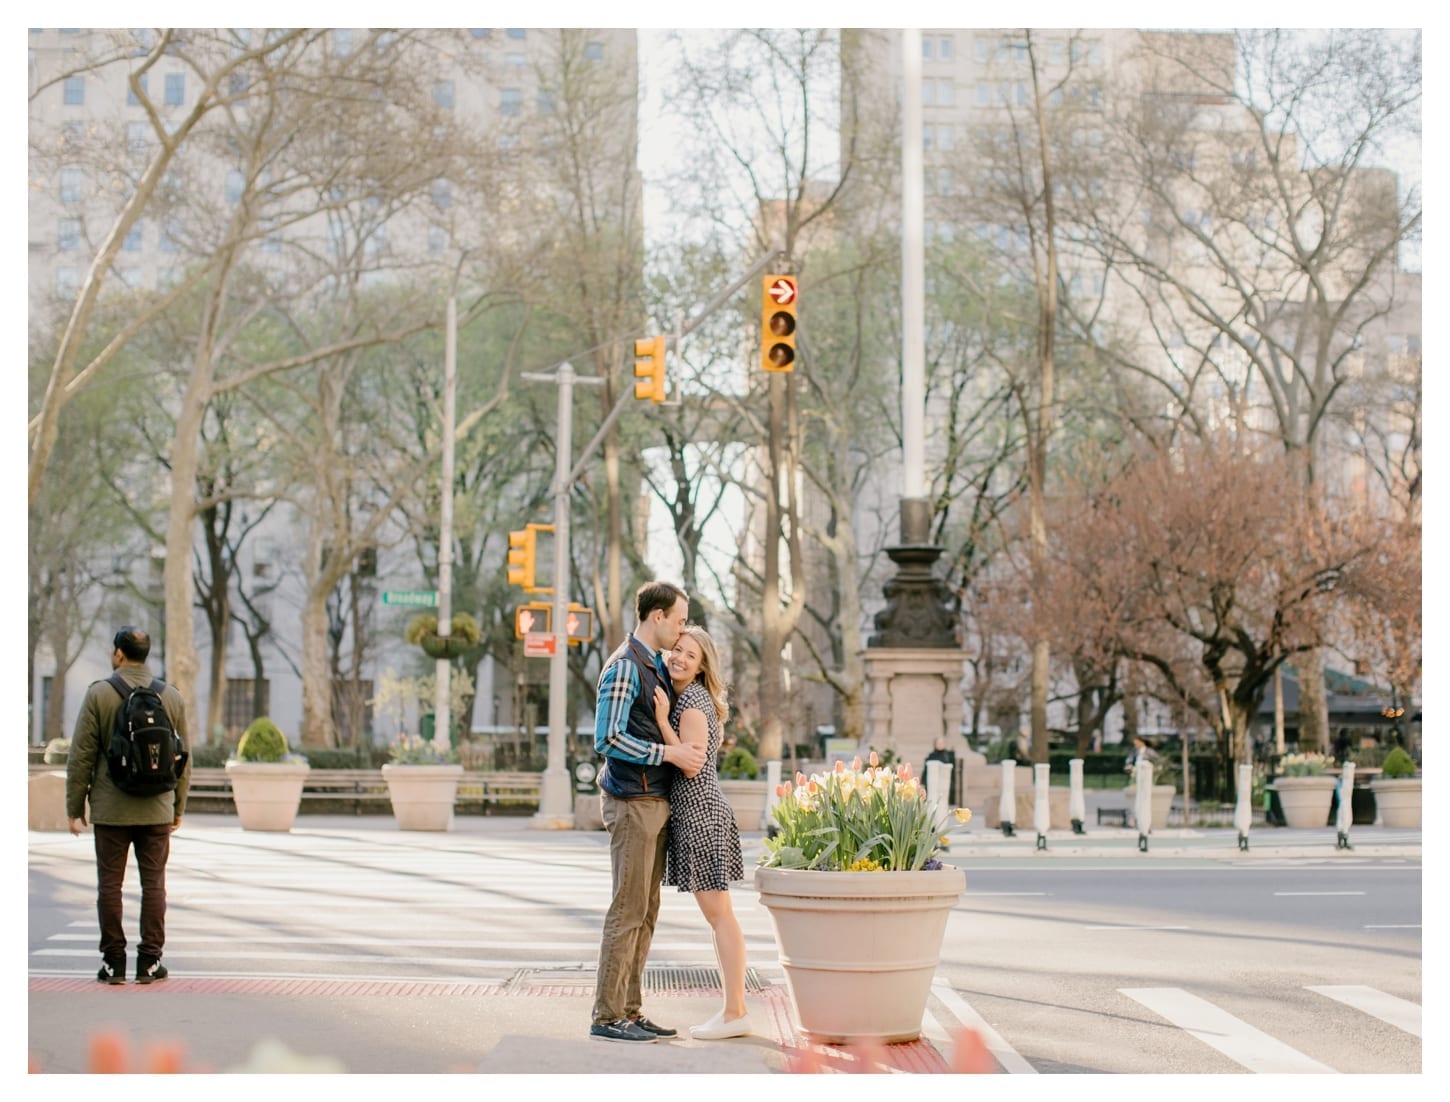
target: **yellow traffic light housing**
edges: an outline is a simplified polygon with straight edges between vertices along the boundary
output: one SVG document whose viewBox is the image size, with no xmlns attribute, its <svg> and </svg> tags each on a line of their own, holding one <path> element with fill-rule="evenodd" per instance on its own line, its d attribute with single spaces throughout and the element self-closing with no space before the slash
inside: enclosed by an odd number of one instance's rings
<svg viewBox="0 0 1450 1102">
<path fill-rule="evenodd" d="M 634 374 L 640 380 L 634 384 L 634 396 L 638 399 L 648 399 L 656 403 L 662 403 L 666 400 L 665 383 L 665 366 L 666 340 L 663 335 L 651 338 L 639 339 L 634 342 L 635 361 Z"/>
<path fill-rule="evenodd" d="M 552 586 L 538 586 L 537 581 L 537 537 L 540 532 L 554 532 L 554 526 L 530 523 L 522 530 L 509 532 L 509 548 L 507 558 L 508 584 L 522 587 L 527 593 L 553 593 Z"/>
<path fill-rule="evenodd" d="M 566 626 L 567 641 L 570 646 L 589 641 L 594 637 L 594 613 L 592 609 L 575 603 L 570 603 L 566 617 Z"/>
<path fill-rule="evenodd" d="M 796 344 L 798 285 L 795 277 L 788 275 L 766 275 L 763 280 L 762 324 L 761 333 L 761 366 L 767 372 L 793 372 L 796 355 Z"/>
</svg>

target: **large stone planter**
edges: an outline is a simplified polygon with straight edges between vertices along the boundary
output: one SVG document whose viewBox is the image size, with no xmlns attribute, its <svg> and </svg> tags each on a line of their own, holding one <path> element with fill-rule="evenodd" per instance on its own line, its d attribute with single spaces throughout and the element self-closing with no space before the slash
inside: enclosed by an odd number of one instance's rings
<svg viewBox="0 0 1450 1102">
<path fill-rule="evenodd" d="M 418 765 L 390 763 L 382 766 L 381 772 L 388 786 L 393 812 L 400 830 L 447 831 L 453 826 L 454 806 L 458 785 L 464 771 L 461 764 Z"/>
<path fill-rule="evenodd" d="M 1276 778 L 1271 786 L 1277 794 L 1287 827 L 1301 829 L 1322 828 L 1328 825 L 1330 804 L 1339 779 L 1329 775 L 1296 777 L 1282 776 Z"/>
<path fill-rule="evenodd" d="M 225 766 L 239 820 L 244 830 L 283 832 L 290 831 L 299 807 L 302 792 L 310 767 L 306 762 L 252 762 L 228 761 Z"/>
<path fill-rule="evenodd" d="M 1173 799 L 1176 793 L 1175 785 L 1153 785 L 1151 793 L 1151 830 L 1161 830 L 1167 827 Z M 1123 791 L 1127 800 L 1130 819 L 1133 818 L 1136 805 L 1136 785 L 1128 785 Z"/>
<path fill-rule="evenodd" d="M 762 824 L 766 803 L 767 782 L 763 780 L 730 780 L 722 779 L 719 784 L 732 809 L 738 831 L 757 831 L 763 829 Z"/>
<path fill-rule="evenodd" d="M 65 801 L 66 773 L 62 770 L 56 770 L 30 776 L 28 784 L 28 827 L 29 831 L 66 832 L 69 828 Z M 89 814 L 87 814 L 88 825 L 82 830 L 89 830 Z"/>
<path fill-rule="evenodd" d="M 859 1042 L 896 1043 L 918 1039 L 949 913 L 965 889 L 965 874 L 958 868 L 909 872 L 829 872 L 757 867 L 754 880 L 762 903 L 771 913 L 783 965 L 802 1034 L 811 1042 L 838 1044 Z"/>
<path fill-rule="evenodd" d="M 1422 826 L 1422 778 L 1380 778 L 1371 781 L 1370 787 L 1374 794 L 1377 809 L 1379 826 L 1417 829 Z"/>
</svg>

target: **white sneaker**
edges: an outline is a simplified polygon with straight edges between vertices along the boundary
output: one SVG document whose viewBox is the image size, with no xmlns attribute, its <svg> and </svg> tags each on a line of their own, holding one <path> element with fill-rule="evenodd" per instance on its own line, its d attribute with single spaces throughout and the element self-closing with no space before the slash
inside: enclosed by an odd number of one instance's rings
<svg viewBox="0 0 1450 1102">
<path fill-rule="evenodd" d="M 691 1037 L 698 1040 L 715 1040 L 739 1037 L 749 1035 L 752 1031 L 748 1014 L 735 1019 L 725 1020 L 722 1010 L 706 1023 L 690 1027 Z"/>
</svg>

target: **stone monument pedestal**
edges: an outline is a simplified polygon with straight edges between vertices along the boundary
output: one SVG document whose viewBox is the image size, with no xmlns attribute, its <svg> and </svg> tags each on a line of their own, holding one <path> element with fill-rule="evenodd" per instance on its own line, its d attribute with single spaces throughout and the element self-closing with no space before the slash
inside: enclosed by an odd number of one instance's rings
<svg viewBox="0 0 1450 1102">
<path fill-rule="evenodd" d="M 864 654 L 866 685 L 866 739 L 875 749 L 893 748 L 897 761 L 911 762 L 915 776 L 923 777 L 926 759 L 938 737 L 946 737 L 949 748 L 960 751 L 960 733 L 964 716 L 963 682 L 965 655 L 960 649 L 884 647 L 867 649 Z"/>
</svg>

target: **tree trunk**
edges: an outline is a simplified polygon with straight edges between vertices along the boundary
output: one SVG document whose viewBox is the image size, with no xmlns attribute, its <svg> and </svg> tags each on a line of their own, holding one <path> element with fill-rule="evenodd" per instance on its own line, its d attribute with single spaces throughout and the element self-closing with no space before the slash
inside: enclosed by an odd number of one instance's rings
<svg viewBox="0 0 1450 1102">
<path fill-rule="evenodd" d="M 336 742 L 332 713 L 332 698 L 327 640 L 326 589 L 316 585 L 310 589 L 303 606 L 301 619 L 302 635 L 302 728 L 300 734 L 302 745 L 313 747 L 333 747 Z"/>
<path fill-rule="evenodd" d="M 1299 682 L 1299 716 L 1298 735 L 1300 752 L 1313 751 L 1328 753 L 1331 747 L 1322 650 L 1313 650 L 1297 660 L 1295 666 Z"/>
</svg>

